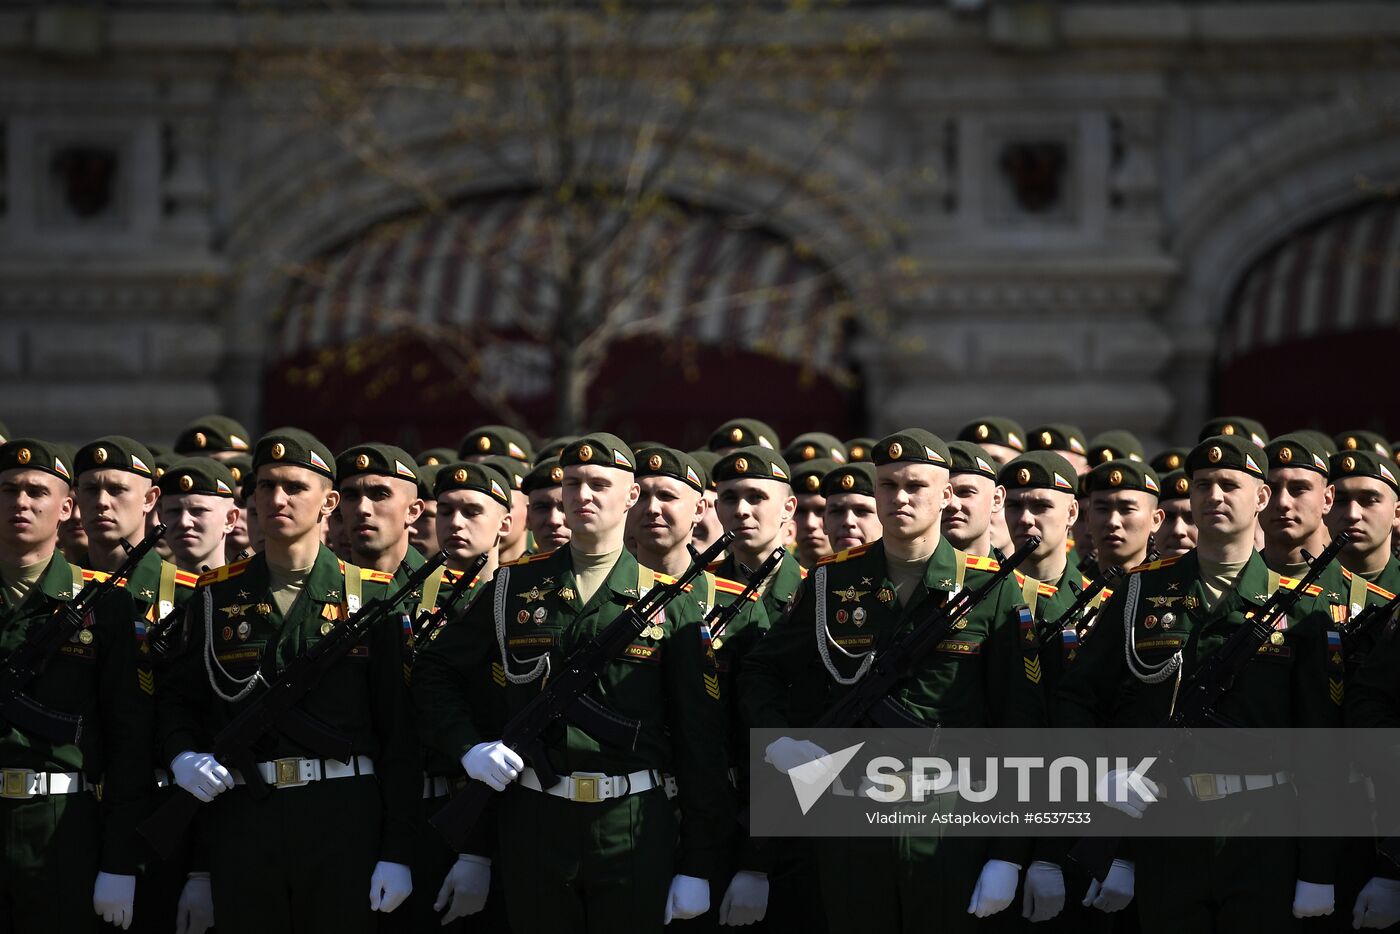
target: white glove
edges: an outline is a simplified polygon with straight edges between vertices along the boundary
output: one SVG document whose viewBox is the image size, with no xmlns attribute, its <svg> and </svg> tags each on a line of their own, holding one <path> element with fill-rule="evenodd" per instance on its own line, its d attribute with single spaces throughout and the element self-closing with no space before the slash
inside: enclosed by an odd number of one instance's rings
<svg viewBox="0 0 1400 934">
<path fill-rule="evenodd" d="M 993 915 L 1009 906 L 1013 901 L 1020 870 L 1020 865 L 1002 860 L 992 859 L 985 863 L 975 887 L 967 912 L 982 918 Z"/>
<path fill-rule="evenodd" d="M 411 870 L 407 865 L 391 862 L 381 861 L 376 863 L 371 877 L 370 902 L 370 910 L 388 913 L 396 909 L 412 892 Z"/>
<path fill-rule="evenodd" d="M 450 909 L 440 923 L 445 926 L 456 920 L 481 911 L 487 900 L 491 875 L 491 858 L 470 854 L 460 854 L 456 862 L 448 871 L 433 906 L 434 911 L 442 911 L 450 905 Z"/>
<path fill-rule="evenodd" d="M 700 916 L 708 911 L 710 904 L 709 885 L 706 880 L 679 874 L 673 877 L 666 903 L 663 923 L 668 924 L 674 919 L 684 920 Z"/>
<path fill-rule="evenodd" d="M 1369 928 L 1383 929 L 1400 920 L 1400 881 L 1381 877 L 1372 877 L 1360 891 L 1353 912 L 1353 929 Z"/>
<path fill-rule="evenodd" d="M 483 782 L 497 791 L 503 791 L 508 784 L 516 780 L 524 766 L 523 759 L 513 750 L 500 741 L 494 741 L 476 744 L 462 758 L 461 762 L 467 774 L 472 778 Z"/>
<path fill-rule="evenodd" d="M 1334 909 L 1334 886 L 1330 884 L 1318 884 L 1297 880 L 1292 909 L 1295 918 L 1304 918 L 1331 915 Z"/>
<path fill-rule="evenodd" d="M 1094 907 L 1109 913 L 1121 910 L 1133 900 L 1135 884 L 1135 871 L 1133 862 L 1120 859 L 1115 859 L 1105 880 L 1101 885 L 1097 879 L 1091 879 L 1086 896 L 1082 903 L 1086 907 Z"/>
<path fill-rule="evenodd" d="M 210 876 L 208 872 L 191 872 L 178 900 L 176 934 L 204 934 L 214 925 L 214 916 Z"/>
<path fill-rule="evenodd" d="M 824 749 L 812 742 L 795 740 L 788 737 L 781 737 L 767 746 L 765 752 L 765 761 L 773 764 L 778 771 L 786 773 L 799 766 L 828 755 Z"/>
<path fill-rule="evenodd" d="M 732 879 L 722 899 L 719 914 L 719 925 L 740 926 L 752 924 L 763 920 L 766 914 L 770 888 L 767 874 L 748 870 L 739 870 Z"/>
<path fill-rule="evenodd" d="M 171 769 L 176 784 L 202 802 L 207 804 L 216 796 L 234 787 L 232 774 L 210 754 L 187 751 L 179 754 L 172 760 Z"/>
<path fill-rule="evenodd" d="M 1023 902 L 1023 917 L 1034 923 L 1052 919 L 1063 910 L 1066 898 L 1065 881 L 1060 867 L 1052 863 L 1037 860 L 1032 862 L 1026 873 Z"/>
<path fill-rule="evenodd" d="M 99 872 L 96 877 L 93 894 L 93 909 L 106 922 L 126 930 L 130 927 L 133 917 L 133 908 L 136 880 L 135 875 L 121 875 Z"/>
<path fill-rule="evenodd" d="M 1136 819 L 1140 819 L 1147 807 L 1154 802 L 1159 790 L 1157 785 L 1152 780 L 1128 770 L 1115 770 L 1107 773 L 1098 783 L 1096 791 L 1099 801 Z M 1144 792 L 1150 792 L 1150 797 Z"/>
</svg>

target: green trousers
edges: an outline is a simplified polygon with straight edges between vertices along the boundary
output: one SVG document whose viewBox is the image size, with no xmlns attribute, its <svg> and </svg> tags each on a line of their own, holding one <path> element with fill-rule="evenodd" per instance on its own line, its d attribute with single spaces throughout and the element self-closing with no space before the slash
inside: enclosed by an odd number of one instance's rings
<svg viewBox="0 0 1400 934">
<path fill-rule="evenodd" d="M 382 813 L 378 783 L 372 775 L 320 781 L 299 787 L 274 790 L 258 802 L 243 785 L 227 791 L 203 810 L 218 934 L 295 934 L 324 931 L 339 934 L 366 934 L 376 929 L 377 917 L 369 908 L 370 879 L 379 853 Z"/>
<path fill-rule="evenodd" d="M 511 930 L 516 934 L 602 934 L 662 932 L 664 911 L 672 877 L 677 825 L 671 805 L 661 788 L 599 803 L 577 803 L 513 785 L 500 795 L 500 868 Z M 711 892 L 712 901 L 723 894 Z"/>
<path fill-rule="evenodd" d="M 68 795 L 0 800 L 0 823 L 4 839 L 3 883 L 0 887 L 0 934 L 53 934 L 57 932 L 97 932 L 101 920 L 93 911 L 92 898 L 98 867 L 102 823 L 99 804 L 90 792 Z"/>
</svg>

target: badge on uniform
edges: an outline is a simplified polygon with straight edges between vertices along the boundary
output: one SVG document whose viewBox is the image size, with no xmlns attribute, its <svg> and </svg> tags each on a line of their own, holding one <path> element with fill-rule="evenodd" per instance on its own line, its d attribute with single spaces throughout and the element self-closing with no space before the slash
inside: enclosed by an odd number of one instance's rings
<svg viewBox="0 0 1400 934">
<path fill-rule="evenodd" d="M 1143 621 L 1143 625 L 1145 629 L 1154 629 L 1158 623 L 1158 618 L 1154 615 L 1148 615 Z"/>
<path fill-rule="evenodd" d="M 77 634 L 78 641 L 82 644 L 89 645 L 94 641 L 94 636 L 90 629 L 85 628 L 80 630 Z"/>
<path fill-rule="evenodd" d="M 576 596 L 575 592 L 572 588 L 564 587 L 559 590 L 558 594 L 561 599 L 572 602 Z"/>
<path fill-rule="evenodd" d="M 322 624 L 319 631 L 322 636 L 327 636 L 334 630 L 334 623 L 327 621 Z"/>
<path fill-rule="evenodd" d="M 533 619 L 536 624 L 542 624 L 545 620 L 547 616 L 547 610 L 543 607 L 538 607 L 533 613 Z"/>
<path fill-rule="evenodd" d="M 852 619 L 855 625 L 858 627 L 862 626 L 867 617 L 867 612 L 864 607 L 856 607 L 852 614 Z"/>
<path fill-rule="evenodd" d="M 894 591 L 886 587 L 881 587 L 877 594 L 877 597 L 880 601 L 888 604 L 894 601 L 895 597 Z"/>
<path fill-rule="evenodd" d="M 225 626 L 222 631 L 221 634 L 223 641 L 229 641 L 233 638 L 234 632 L 233 628 L 230 626 Z"/>
<path fill-rule="evenodd" d="M 518 624 L 523 624 L 529 621 L 530 617 L 530 611 L 522 608 L 517 614 L 516 618 Z"/>
<path fill-rule="evenodd" d="M 251 635 L 251 624 L 245 620 L 245 621 L 240 622 L 237 628 L 237 635 L 240 640 L 245 640 Z"/>
<path fill-rule="evenodd" d="M 1164 630 L 1172 628 L 1176 619 L 1175 615 L 1171 613 L 1166 613 L 1161 618 L 1161 625 Z"/>
<path fill-rule="evenodd" d="M 1200 599 L 1193 594 L 1185 597 L 1183 601 L 1183 606 L 1188 610 L 1194 611 L 1201 606 Z"/>
<path fill-rule="evenodd" d="M 848 618 L 848 614 L 846 610 L 842 609 L 838 609 L 835 615 L 836 622 L 839 624 L 845 624 Z"/>
</svg>

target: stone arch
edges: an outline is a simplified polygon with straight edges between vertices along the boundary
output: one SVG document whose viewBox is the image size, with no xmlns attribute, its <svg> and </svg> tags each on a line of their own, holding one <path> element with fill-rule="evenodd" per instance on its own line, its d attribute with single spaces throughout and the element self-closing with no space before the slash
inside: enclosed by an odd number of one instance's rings
<svg viewBox="0 0 1400 934">
<path fill-rule="evenodd" d="M 1239 283 L 1254 262 L 1295 231 L 1367 197 L 1362 180 L 1394 179 L 1400 172 L 1400 133 L 1391 110 L 1351 100 L 1305 108 L 1250 132 L 1189 179 L 1183 186 L 1178 217 L 1171 240 L 1172 252 L 1180 259 L 1183 275 L 1164 317 L 1165 328 L 1175 339 L 1174 353 L 1166 380 L 1176 404 L 1169 435 L 1181 441 L 1192 440 L 1199 425 L 1213 415 L 1213 377 L 1219 338 Z"/>
</svg>

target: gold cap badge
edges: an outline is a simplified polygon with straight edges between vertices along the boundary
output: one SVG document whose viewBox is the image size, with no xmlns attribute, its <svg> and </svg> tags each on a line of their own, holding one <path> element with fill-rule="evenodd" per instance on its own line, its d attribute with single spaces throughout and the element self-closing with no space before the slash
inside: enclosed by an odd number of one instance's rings
<svg viewBox="0 0 1400 934">
<path fill-rule="evenodd" d="M 32 460 L 32 453 L 29 448 L 23 447 L 18 450 L 16 457 L 17 462 L 22 465 L 27 464 Z"/>
<path fill-rule="evenodd" d="M 271 456 L 274 460 L 279 460 L 286 456 L 286 448 L 284 444 L 280 442 L 277 442 L 272 445 L 270 452 Z"/>
<path fill-rule="evenodd" d="M 1053 441 L 1053 436 L 1049 431 L 1045 431 L 1040 434 L 1041 443 L 1048 447 L 1052 445 Z"/>
<path fill-rule="evenodd" d="M 183 474 L 179 479 L 179 487 L 182 492 L 189 492 L 193 490 L 194 486 L 194 478 L 187 474 Z"/>
<path fill-rule="evenodd" d="M 108 457 L 108 451 L 103 447 L 98 447 L 94 452 L 93 457 L 94 461 L 99 464 L 107 463 Z"/>
<path fill-rule="evenodd" d="M 1178 494 L 1186 494 L 1189 489 L 1189 481 L 1184 477 L 1179 477 L 1175 483 L 1175 489 Z"/>
<path fill-rule="evenodd" d="M 729 434 L 730 441 L 737 442 L 742 441 L 744 436 L 742 429 L 736 427 L 731 430 Z"/>
<path fill-rule="evenodd" d="M 816 451 L 813 445 L 805 445 L 801 451 L 801 455 L 804 460 L 814 459 L 816 456 Z"/>
<path fill-rule="evenodd" d="M 478 439 L 477 444 L 478 450 L 484 452 L 489 450 L 491 446 L 491 442 L 490 438 L 486 436 L 483 436 Z"/>
<path fill-rule="evenodd" d="M 1348 456 L 1343 459 L 1342 465 L 1345 472 L 1353 472 L 1356 468 L 1357 463 L 1355 457 Z"/>
<path fill-rule="evenodd" d="M 1353 436 L 1348 436 L 1344 442 L 1344 447 L 1348 450 L 1357 450 L 1359 446 L 1358 439 Z"/>
<path fill-rule="evenodd" d="M 809 474 L 804 479 L 804 483 L 805 487 L 809 492 L 813 492 L 817 491 L 820 485 L 820 479 L 815 475 Z"/>
<path fill-rule="evenodd" d="M 1235 434 L 1235 426 L 1227 424 L 1221 428 L 1221 435 L 1231 436 Z"/>
<path fill-rule="evenodd" d="M 369 467 L 370 459 L 368 455 L 364 453 L 360 453 L 356 458 L 354 463 L 357 470 L 363 470 Z"/>
<path fill-rule="evenodd" d="M 853 475 L 849 474 L 844 474 L 840 480 L 840 485 L 843 490 L 851 490 L 855 485 L 855 480 Z"/>
<path fill-rule="evenodd" d="M 889 446 L 887 452 L 890 459 L 894 460 L 899 458 L 903 452 L 902 444 L 898 442 L 892 442 Z"/>
<path fill-rule="evenodd" d="M 741 457 L 736 459 L 734 464 L 735 470 L 741 473 L 748 472 L 749 464 L 746 458 Z"/>
<path fill-rule="evenodd" d="M 593 455 L 593 450 L 589 444 L 582 444 L 578 451 L 578 457 L 580 461 L 587 462 L 591 460 Z"/>
<path fill-rule="evenodd" d="M 1017 483 L 1024 485 L 1029 483 L 1031 478 L 1031 471 L 1027 468 L 1023 467 L 1018 470 L 1017 477 Z"/>
<path fill-rule="evenodd" d="M 466 469 L 462 468 L 459 468 L 454 472 L 453 479 L 454 483 L 464 483 L 467 479 L 468 473 Z"/>
<path fill-rule="evenodd" d="M 986 424 L 977 426 L 975 433 L 976 436 L 979 441 L 986 440 L 990 437 L 990 429 Z"/>
<path fill-rule="evenodd" d="M 1122 484 L 1124 478 L 1123 473 L 1119 470 L 1116 469 L 1110 472 L 1108 479 L 1111 486 L 1118 486 Z"/>
<path fill-rule="evenodd" d="M 658 454 L 652 454 L 648 460 L 648 465 L 651 470 L 659 470 L 662 466 L 663 458 Z"/>
<path fill-rule="evenodd" d="M 1207 453 L 1207 458 L 1210 463 L 1219 463 L 1223 457 L 1223 450 L 1218 446 L 1212 446 Z"/>
<path fill-rule="evenodd" d="M 1290 463 L 1293 457 L 1292 449 L 1286 446 L 1279 450 L 1277 457 L 1282 463 Z"/>
<path fill-rule="evenodd" d="M 207 446 L 208 442 L 208 437 L 202 432 L 198 431 L 194 434 L 193 439 L 194 445 L 198 448 L 203 448 Z"/>
<path fill-rule="evenodd" d="M 563 471 L 561 467 L 556 466 L 551 468 L 549 476 L 552 482 L 561 482 L 563 477 Z"/>
</svg>

